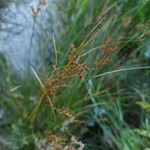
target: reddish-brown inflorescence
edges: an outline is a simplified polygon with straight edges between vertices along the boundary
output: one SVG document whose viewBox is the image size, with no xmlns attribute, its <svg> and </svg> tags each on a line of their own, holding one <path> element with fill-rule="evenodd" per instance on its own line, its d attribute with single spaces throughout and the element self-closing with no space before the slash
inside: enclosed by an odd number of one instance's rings
<svg viewBox="0 0 150 150">
<path fill-rule="evenodd" d="M 110 54 L 116 51 L 118 49 L 114 48 L 110 48 L 109 45 L 108 47 L 110 40 L 109 38 L 108 41 L 107 39 L 103 47 L 103 55 L 101 60 L 96 62 L 96 66 L 97 68 L 101 66 L 102 65 L 104 65 L 110 62 L 111 61 L 113 60 L 110 58 Z"/>
<path fill-rule="evenodd" d="M 55 73 L 56 75 L 54 79 L 50 80 L 46 80 L 44 84 L 45 91 L 44 95 L 47 96 L 54 95 L 60 86 L 64 84 L 66 80 L 68 80 L 75 76 L 79 77 L 81 78 L 85 76 L 86 74 L 90 69 L 85 63 L 79 63 L 77 59 L 78 55 L 78 49 L 76 48 L 72 45 L 69 56 L 68 57 L 68 61 L 67 65 L 62 69 L 58 69 L 58 71 L 55 65 L 54 67 Z"/>
<path fill-rule="evenodd" d="M 47 4 L 47 1 L 45 0 L 39 0 L 38 3 L 37 7 L 30 6 L 32 12 L 32 16 L 34 20 L 35 20 L 38 15 L 39 11 L 40 13 L 41 8 Z"/>
</svg>

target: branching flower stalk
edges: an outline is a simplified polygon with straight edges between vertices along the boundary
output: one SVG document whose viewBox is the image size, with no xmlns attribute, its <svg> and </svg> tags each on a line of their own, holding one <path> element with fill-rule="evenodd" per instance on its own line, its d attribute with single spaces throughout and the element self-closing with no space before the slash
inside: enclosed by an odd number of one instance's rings
<svg viewBox="0 0 150 150">
<path fill-rule="evenodd" d="M 38 3 L 37 7 L 30 6 L 32 12 L 32 16 L 34 20 L 36 19 L 42 7 L 46 5 L 47 3 L 47 1 L 45 0 L 39 0 Z"/>
<path fill-rule="evenodd" d="M 68 62 L 66 66 L 62 69 L 57 70 L 57 69 L 54 65 L 55 75 L 56 73 L 56 78 L 53 79 L 49 81 L 49 80 L 48 78 L 44 84 L 45 91 L 44 96 L 51 96 L 55 94 L 56 92 L 60 87 L 62 85 L 69 79 L 72 79 L 70 78 L 77 76 L 75 77 L 79 77 L 81 78 L 85 76 L 86 74 L 90 69 L 85 63 L 81 62 L 82 63 L 77 62 L 77 57 L 78 57 L 77 55 L 78 49 L 76 48 L 72 45 L 70 53 L 68 57 Z"/>
</svg>

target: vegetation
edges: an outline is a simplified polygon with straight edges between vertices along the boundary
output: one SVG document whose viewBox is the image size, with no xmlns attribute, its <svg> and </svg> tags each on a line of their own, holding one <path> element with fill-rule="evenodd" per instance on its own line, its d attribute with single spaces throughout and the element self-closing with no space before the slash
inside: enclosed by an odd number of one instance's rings
<svg viewBox="0 0 150 150">
<path fill-rule="evenodd" d="M 11 67 L 7 63 L 4 56 L 0 54 L 0 148 L 5 150 L 10 149 L 31 150 L 35 149 L 52 150 L 83 150 L 137 150 L 150 148 L 150 119 L 149 115 L 150 109 L 149 93 L 150 89 L 150 67 L 149 62 L 144 55 L 147 50 L 150 32 L 149 28 L 150 22 L 150 15 L 149 10 L 150 4 L 150 0 L 69 0 L 47 2 L 44 0 L 39 0 L 38 6 L 31 6 L 31 13 L 35 25 L 33 28 L 33 38 L 31 38 L 31 48 L 33 39 L 37 39 L 40 59 L 38 67 L 29 60 L 27 73 L 22 76 Z M 41 13 L 45 6 L 48 14 L 47 26 L 55 26 L 51 33 L 42 29 Z M 50 14 L 51 7 L 55 7 L 55 14 Z M 47 49 L 51 56 L 47 60 Z M 36 25 L 39 27 L 37 31 Z"/>
</svg>

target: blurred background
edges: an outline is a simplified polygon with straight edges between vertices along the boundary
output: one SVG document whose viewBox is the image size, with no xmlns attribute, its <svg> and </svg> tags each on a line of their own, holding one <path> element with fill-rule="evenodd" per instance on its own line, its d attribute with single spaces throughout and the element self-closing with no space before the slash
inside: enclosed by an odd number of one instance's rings
<svg viewBox="0 0 150 150">
<path fill-rule="evenodd" d="M 60 88 L 58 92 L 52 97 L 55 107 L 61 109 L 68 109 L 75 114 L 79 113 L 83 114 L 76 118 L 83 123 L 74 123 L 69 126 L 69 131 L 64 135 L 67 137 L 74 135 L 85 144 L 84 149 L 97 150 L 138 150 L 150 148 L 150 119 L 149 115 L 150 111 L 150 32 L 150 0 L 52 0 L 0 0 L 0 150 L 14 150 L 18 149 L 23 150 L 43 149 L 38 147 L 41 139 L 45 138 L 44 131 L 49 130 L 61 135 L 60 128 L 63 122 L 68 119 L 57 114 L 54 121 L 51 109 L 48 107 L 46 102 L 41 106 L 36 114 L 36 118 L 33 123 L 26 123 L 26 119 L 38 103 L 42 93 L 42 91 L 35 75 L 31 69 L 31 65 L 35 70 L 42 82 L 44 82 L 46 76 L 50 76 L 57 61 L 57 67 L 61 68 L 66 65 L 71 43 L 78 47 L 91 31 L 94 27 L 94 32 L 90 36 L 90 42 L 84 46 L 81 52 L 79 52 L 79 56 L 83 56 L 84 62 L 91 68 L 95 68 L 95 63 L 101 59 L 103 54 L 103 45 L 107 44 L 108 47 L 117 49 L 111 56 L 112 61 L 107 63 L 94 71 L 90 71 L 84 79 L 73 79 L 68 82 L 66 88 Z M 46 145 L 44 150 L 53 149 Z"/>
</svg>

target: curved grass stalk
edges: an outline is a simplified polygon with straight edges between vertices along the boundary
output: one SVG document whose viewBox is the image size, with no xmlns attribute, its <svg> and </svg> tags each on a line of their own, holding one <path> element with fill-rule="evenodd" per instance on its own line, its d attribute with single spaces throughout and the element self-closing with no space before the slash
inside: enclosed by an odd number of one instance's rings
<svg viewBox="0 0 150 150">
<path fill-rule="evenodd" d="M 81 54 L 80 57 L 83 57 L 97 50 L 101 48 L 103 46 L 97 46 L 97 47 L 89 49 L 86 53 Z"/>
<path fill-rule="evenodd" d="M 31 65 L 31 69 L 36 78 L 40 84 L 43 90 L 44 90 L 44 86 L 42 82 L 38 76 L 36 72 L 32 66 Z"/>
<path fill-rule="evenodd" d="M 74 104 L 73 107 L 79 105 L 81 105 L 81 103 L 85 102 L 92 98 L 94 96 L 98 96 L 103 94 L 107 92 L 108 92 L 109 88 L 108 88 L 106 89 L 105 89 L 101 91 L 93 93 L 92 92 L 92 96 L 90 95 L 85 97 Z"/>
<path fill-rule="evenodd" d="M 33 110 L 30 115 L 27 119 L 27 123 L 28 121 L 33 122 L 34 119 L 38 111 L 38 110 L 44 99 L 43 98 L 45 97 L 41 97 L 41 98 L 38 102 Z M 38 76 L 36 72 L 32 66 L 31 65 L 31 69 L 36 78 L 40 84 L 42 89 L 44 90 L 42 91 L 45 91 L 44 86 L 42 82 Z M 48 95 L 47 97 L 48 101 L 52 109 L 53 114 L 54 118 L 55 121 L 55 114 L 54 107 L 52 101 Z"/>
<path fill-rule="evenodd" d="M 92 40 L 93 39 L 95 38 L 93 37 L 96 37 L 100 31 L 100 28 L 98 32 L 97 29 L 106 18 L 104 17 L 100 19 L 100 20 L 91 30 L 81 43 L 78 49 L 78 51 L 79 51 L 88 45 Z M 108 9 L 106 9 L 103 13 L 103 17 L 104 15 L 104 14 L 108 13 L 110 10 L 118 4 L 118 2 L 113 3 Z"/>
<path fill-rule="evenodd" d="M 89 43 L 89 41 L 91 41 L 91 38 L 88 40 L 89 37 L 91 37 L 92 34 L 94 34 L 94 33 L 99 26 L 105 20 L 105 18 L 102 18 L 92 29 L 88 34 L 82 42 L 79 47 L 78 50 L 80 50 L 84 48 Z M 93 36 L 94 36 L 94 35 Z M 93 39 L 93 38 L 92 38 Z M 88 41 L 87 40 L 88 40 Z M 86 41 L 87 41 L 87 42 Z M 85 43 L 86 42 L 86 43 Z"/>
<path fill-rule="evenodd" d="M 146 69 L 150 69 L 150 66 L 142 66 L 140 67 L 135 67 L 127 68 L 119 69 L 107 72 L 94 76 L 91 78 L 93 79 L 103 76 L 115 73 L 127 71 L 137 70 Z"/>
<path fill-rule="evenodd" d="M 30 74 L 31 58 L 32 56 L 31 57 L 32 53 L 31 51 L 32 51 L 33 42 L 35 31 L 36 23 L 37 19 L 35 19 L 34 22 L 31 36 L 30 40 L 29 53 L 29 59 L 28 63 L 29 67 L 28 65 L 29 68 L 28 73 Z"/>
<path fill-rule="evenodd" d="M 56 69 L 58 61 L 57 51 L 55 39 L 54 34 L 54 32 L 52 38 L 54 47 L 55 57 L 55 64 L 54 65 Z M 54 75 L 55 70 L 53 70 L 50 77 L 52 79 Z"/>
<path fill-rule="evenodd" d="M 106 104 L 105 102 L 98 102 L 100 103 L 91 104 L 81 108 L 83 109 L 78 111 L 80 112 L 76 113 L 75 117 L 77 118 L 77 117 L 81 116 L 86 113 L 90 111 L 88 110 L 91 110 L 96 107 L 103 105 L 107 105 Z"/>
<path fill-rule="evenodd" d="M 35 108 L 34 108 L 29 116 L 26 121 L 29 122 L 33 122 L 37 113 L 39 108 L 43 101 L 43 97 L 41 97 L 41 98 L 36 105 Z"/>
<path fill-rule="evenodd" d="M 57 67 L 58 60 L 57 53 L 57 49 L 55 39 L 54 34 L 53 32 L 53 36 L 52 36 L 54 48 L 55 54 L 55 66 Z"/>
</svg>

